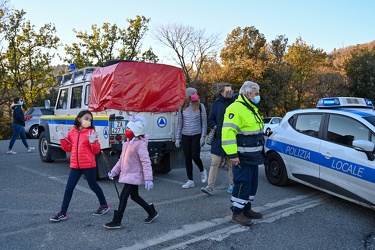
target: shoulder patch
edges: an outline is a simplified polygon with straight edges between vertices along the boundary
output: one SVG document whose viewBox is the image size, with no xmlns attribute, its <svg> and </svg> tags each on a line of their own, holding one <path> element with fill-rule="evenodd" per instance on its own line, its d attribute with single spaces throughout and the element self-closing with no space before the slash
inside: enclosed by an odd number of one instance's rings
<svg viewBox="0 0 375 250">
<path fill-rule="evenodd" d="M 230 119 L 234 118 L 234 114 L 233 113 L 229 113 L 228 118 Z"/>
</svg>

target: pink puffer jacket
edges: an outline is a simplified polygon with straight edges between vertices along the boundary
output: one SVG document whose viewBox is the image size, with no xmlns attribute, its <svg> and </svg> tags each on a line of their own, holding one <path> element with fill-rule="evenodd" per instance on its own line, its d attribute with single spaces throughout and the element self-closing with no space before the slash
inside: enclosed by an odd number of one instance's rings
<svg viewBox="0 0 375 250">
<path fill-rule="evenodd" d="M 98 141 L 94 143 L 90 143 L 88 138 L 88 134 L 93 132 L 95 129 L 88 129 L 84 128 L 80 131 L 74 126 L 73 129 L 69 131 L 68 136 L 66 139 L 60 141 L 63 150 L 71 153 L 70 160 L 70 167 L 76 169 L 81 169 L 94 168 L 96 167 L 95 154 L 99 154 L 101 147 Z"/>
<path fill-rule="evenodd" d="M 119 160 L 113 168 L 112 170 L 116 172 L 116 175 L 119 175 L 119 183 L 125 183 L 135 185 L 143 184 L 145 180 L 153 180 L 153 176 L 151 163 L 147 147 L 148 141 L 147 137 L 143 138 L 138 138 L 134 137 L 131 141 L 123 141 L 122 152 Z"/>
</svg>

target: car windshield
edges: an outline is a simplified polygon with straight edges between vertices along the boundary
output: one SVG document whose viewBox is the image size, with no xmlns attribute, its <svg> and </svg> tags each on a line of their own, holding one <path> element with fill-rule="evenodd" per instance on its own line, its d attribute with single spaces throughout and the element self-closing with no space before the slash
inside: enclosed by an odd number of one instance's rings
<svg viewBox="0 0 375 250">
<path fill-rule="evenodd" d="M 263 121 L 265 123 L 270 123 L 270 122 L 272 118 L 264 118 Z"/>
</svg>

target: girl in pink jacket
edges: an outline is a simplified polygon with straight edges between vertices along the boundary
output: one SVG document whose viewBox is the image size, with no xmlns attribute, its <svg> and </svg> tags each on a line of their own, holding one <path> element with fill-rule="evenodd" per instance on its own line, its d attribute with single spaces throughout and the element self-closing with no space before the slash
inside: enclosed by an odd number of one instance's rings
<svg viewBox="0 0 375 250">
<path fill-rule="evenodd" d="M 139 185 L 144 184 L 146 189 L 148 190 L 153 188 L 153 176 L 151 163 L 148 150 L 148 139 L 142 132 L 146 122 L 144 118 L 137 116 L 133 116 L 128 123 L 125 133 L 126 139 L 123 143 L 121 155 L 119 160 L 108 175 L 110 179 L 112 179 L 119 174 L 119 182 L 124 184 L 124 185 L 119 198 L 120 202 L 117 210 L 114 210 L 114 215 L 112 221 L 103 226 L 110 229 L 116 229 L 121 228 L 121 222 L 127 203 L 129 197 L 143 208 L 148 214 L 148 218 L 144 219 L 144 223 L 150 223 L 159 215 L 155 209 L 153 203 L 149 204 L 139 196 L 138 187 Z"/>
</svg>

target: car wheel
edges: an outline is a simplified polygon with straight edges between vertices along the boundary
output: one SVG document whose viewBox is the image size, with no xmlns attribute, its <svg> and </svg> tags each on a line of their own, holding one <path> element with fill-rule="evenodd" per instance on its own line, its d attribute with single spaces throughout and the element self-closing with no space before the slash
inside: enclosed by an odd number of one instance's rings
<svg viewBox="0 0 375 250">
<path fill-rule="evenodd" d="M 265 165 L 265 172 L 267 179 L 272 185 L 281 186 L 285 186 L 289 181 L 285 165 L 280 155 L 275 152 L 271 152 L 268 156 L 267 161 Z"/>
<path fill-rule="evenodd" d="M 39 139 L 39 154 L 42 161 L 45 162 L 49 163 L 54 161 L 52 158 L 52 150 L 49 144 L 49 142 L 45 131 L 43 131 L 40 136 Z"/>
<path fill-rule="evenodd" d="M 29 133 L 29 137 L 32 139 L 37 139 L 38 137 L 38 126 L 40 125 L 34 125 L 30 128 Z"/>
</svg>

